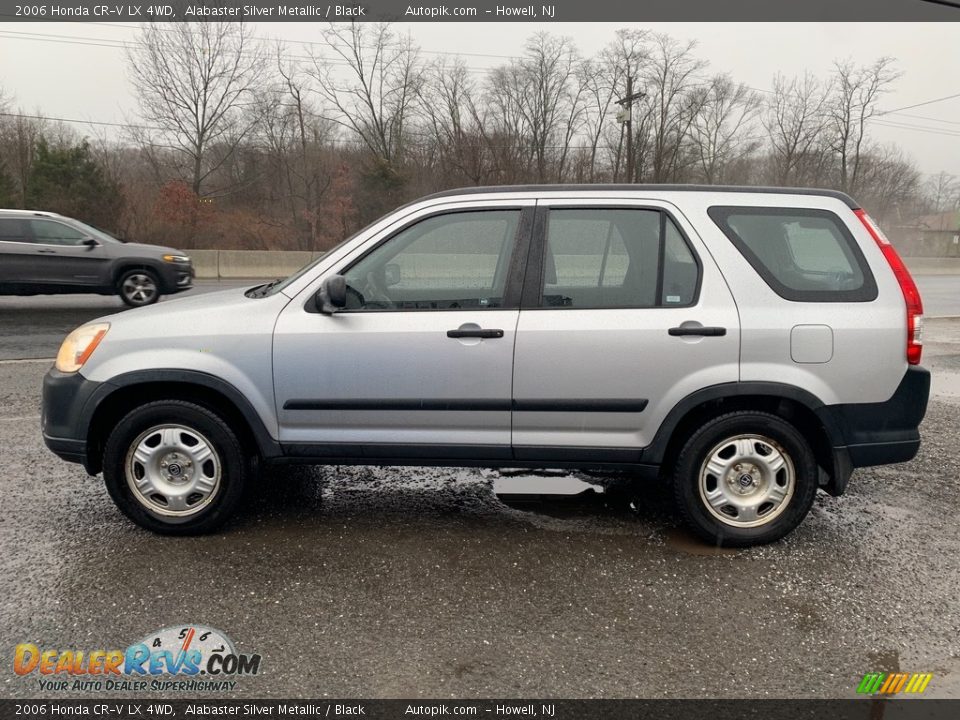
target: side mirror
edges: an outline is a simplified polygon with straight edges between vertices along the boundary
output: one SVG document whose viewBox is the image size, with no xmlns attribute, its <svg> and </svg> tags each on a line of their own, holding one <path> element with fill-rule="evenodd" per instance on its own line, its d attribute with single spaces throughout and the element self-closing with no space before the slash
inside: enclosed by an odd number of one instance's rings
<svg viewBox="0 0 960 720">
<path fill-rule="evenodd" d="M 91 249 L 100 246 L 100 243 L 96 239 L 92 238 L 86 238 L 82 241 L 82 245 L 86 246 Z"/>
<path fill-rule="evenodd" d="M 384 284 L 388 287 L 394 286 L 400 283 L 401 279 L 401 269 L 399 264 L 393 263 L 385 265 L 384 274 Z"/>
<path fill-rule="evenodd" d="M 341 275 L 334 275 L 325 280 L 316 295 L 315 301 L 317 309 L 322 313 L 327 314 L 334 314 L 340 309 L 346 306 L 347 297 L 346 290 L 346 279 Z"/>
</svg>

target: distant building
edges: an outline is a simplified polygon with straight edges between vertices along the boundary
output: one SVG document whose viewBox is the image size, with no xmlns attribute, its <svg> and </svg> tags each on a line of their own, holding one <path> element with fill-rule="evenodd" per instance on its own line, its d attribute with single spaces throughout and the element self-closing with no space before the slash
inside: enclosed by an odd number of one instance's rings
<svg viewBox="0 0 960 720">
<path fill-rule="evenodd" d="M 887 233 L 901 255 L 909 257 L 960 257 L 960 209 L 936 214 L 921 216 L 909 221 L 888 228 Z"/>
</svg>

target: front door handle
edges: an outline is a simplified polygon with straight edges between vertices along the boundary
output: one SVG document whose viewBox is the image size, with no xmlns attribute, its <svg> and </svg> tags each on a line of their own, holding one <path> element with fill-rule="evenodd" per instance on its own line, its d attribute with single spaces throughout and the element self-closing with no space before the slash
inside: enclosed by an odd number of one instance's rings
<svg viewBox="0 0 960 720">
<path fill-rule="evenodd" d="M 667 333 L 671 336 L 708 336 L 710 337 L 725 336 L 727 331 L 724 327 L 685 326 L 684 326 L 670 328 Z"/>
<path fill-rule="evenodd" d="M 38 253 L 47 254 L 56 254 L 56 251 L 51 249 L 38 249 L 37 251 Z"/>
<path fill-rule="evenodd" d="M 457 329 L 447 331 L 447 337 L 456 339 L 465 338 L 482 338 L 486 339 L 497 338 L 502 338 L 505 332 L 501 329 Z"/>
</svg>

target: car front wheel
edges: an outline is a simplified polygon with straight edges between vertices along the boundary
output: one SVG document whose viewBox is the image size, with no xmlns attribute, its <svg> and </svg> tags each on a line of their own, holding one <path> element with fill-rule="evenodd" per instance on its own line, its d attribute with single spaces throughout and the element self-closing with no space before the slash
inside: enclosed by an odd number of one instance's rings
<svg viewBox="0 0 960 720">
<path fill-rule="evenodd" d="M 712 544 L 734 547 L 744 547 L 772 542 L 781 538 L 797 527 L 810 510 L 817 490 L 817 463 L 807 441 L 794 427 L 781 418 L 767 413 L 743 411 L 730 413 L 708 421 L 689 438 L 678 456 L 674 476 L 674 492 L 684 519 L 694 532 Z"/>
<path fill-rule="evenodd" d="M 139 307 L 149 305 L 157 302 L 160 296 L 159 282 L 156 274 L 149 270 L 143 269 L 133 269 L 123 273 L 118 282 L 118 292 L 124 303 L 131 307 Z"/>
<path fill-rule="evenodd" d="M 104 451 L 103 474 L 108 492 L 121 511 L 140 526 L 161 534 L 187 535 L 208 532 L 223 524 L 235 511 L 243 495 L 249 467 L 235 433 L 221 418 L 206 408 L 184 401 L 159 401 L 147 404 L 128 413 L 110 433 Z"/>
</svg>

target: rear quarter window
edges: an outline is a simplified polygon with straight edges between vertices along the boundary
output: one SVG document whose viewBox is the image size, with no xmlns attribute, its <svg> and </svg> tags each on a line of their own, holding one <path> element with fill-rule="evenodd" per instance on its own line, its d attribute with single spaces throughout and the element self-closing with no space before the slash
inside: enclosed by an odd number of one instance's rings
<svg viewBox="0 0 960 720">
<path fill-rule="evenodd" d="M 817 209 L 714 206 L 707 211 L 711 218 L 770 287 L 784 299 L 801 302 L 864 302 L 876 299 L 877 289 L 874 279 L 856 241 L 842 220 L 830 211 Z"/>
</svg>

